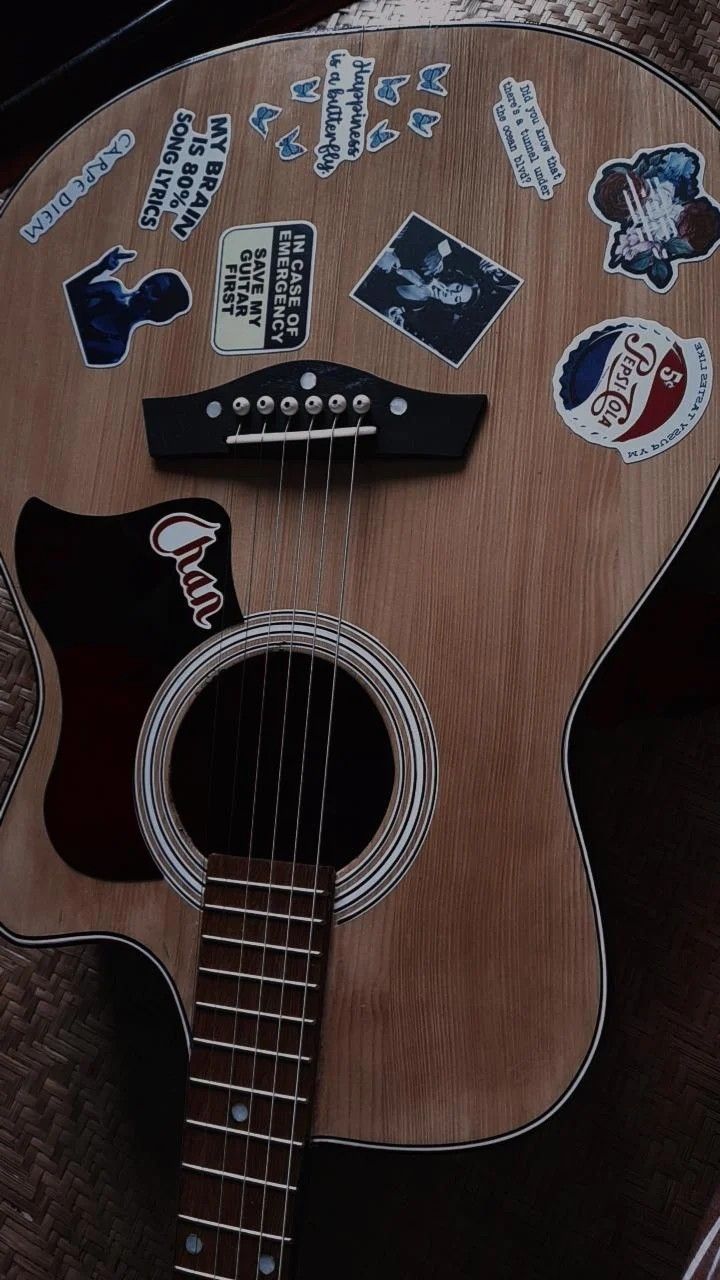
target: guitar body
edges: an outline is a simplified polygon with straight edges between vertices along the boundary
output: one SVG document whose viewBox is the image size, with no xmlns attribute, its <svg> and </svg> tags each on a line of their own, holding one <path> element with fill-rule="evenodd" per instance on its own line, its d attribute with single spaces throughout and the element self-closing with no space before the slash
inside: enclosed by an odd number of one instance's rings
<svg viewBox="0 0 720 1280">
<path fill-rule="evenodd" d="M 407 742 L 423 741 L 412 768 L 390 732 L 395 777 L 379 809 L 380 833 L 402 811 L 410 834 L 392 866 L 372 832 L 360 849 L 333 849 L 338 871 L 312 1129 L 314 1135 L 366 1144 L 428 1148 L 493 1142 L 539 1124 L 581 1087 L 603 1026 L 607 988 L 602 925 L 592 877 L 594 850 L 577 817 L 566 747 L 588 678 L 684 533 L 718 465 L 718 400 L 710 398 L 696 427 L 637 462 L 568 428 L 553 400 L 553 373 L 581 334 L 624 316 L 720 350 L 719 255 L 698 251 L 666 289 L 603 266 L 610 229 L 587 199 L 596 174 L 613 159 L 679 143 L 704 157 L 703 190 L 720 193 L 716 126 L 686 97 L 646 68 L 595 45 L 535 31 L 474 27 L 275 40 L 201 59 L 144 85 L 87 120 L 54 148 L 17 189 L 0 220 L 0 259 L 8 324 L 0 353 L 5 480 L 0 515 L 0 548 L 35 655 L 43 699 L 0 826 L 0 897 L 3 926 L 23 939 L 117 935 L 147 950 L 162 966 L 190 1018 L 202 921 L 188 885 L 160 873 L 141 768 L 156 769 L 150 740 L 162 717 L 162 695 L 198 645 L 209 645 L 200 690 L 224 661 L 213 636 L 239 637 L 238 661 L 281 618 L 290 649 L 304 626 L 343 627 L 341 665 L 352 639 L 368 658 L 359 682 L 383 717 L 383 680 L 408 695 Z M 462 459 L 341 456 L 327 484 L 327 454 L 288 460 L 279 482 L 279 456 L 151 458 L 143 403 L 192 396 L 284 362 L 330 361 L 421 392 L 488 398 L 487 409 Z M 442 338 L 412 335 L 413 309 L 432 286 L 402 261 L 377 268 L 397 285 L 393 322 L 351 294 L 412 212 L 449 235 L 517 280 L 475 346 L 439 355 Z M 282 224 L 315 228 L 307 342 L 264 352 L 232 346 L 221 318 L 229 229 Z M 290 99 L 289 86 L 323 73 L 328 55 L 341 48 L 374 65 L 374 76 L 410 75 L 395 107 L 369 93 L 369 130 L 388 116 L 399 137 L 322 177 L 313 169 L 324 101 Z M 233 133 L 201 220 L 180 238 L 166 209 L 153 230 L 146 194 L 174 114 L 186 112 L 200 131 L 208 117 L 230 115 Z M 532 82 L 566 174 L 547 199 L 517 181 L 492 114 L 502 81 Z M 92 266 L 103 290 L 122 268 L 127 288 L 161 268 L 176 299 L 160 319 L 110 335 L 77 291 Z M 110 139 L 135 138 L 90 190 L 30 242 L 22 229 Z M 184 562 L 171 535 L 181 514 L 203 546 Z M 420 69 L 447 62 L 445 94 L 414 88 Z M 275 142 L 300 120 L 308 152 L 285 160 Z M 260 104 L 283 105 L 265 139 L 248 122 Z M 405 125 L 414 107 L 441 114 L 428 137 Z M 362 809 L 368 769 L 348 753 Z M 213 737 L 195 742 L 204 780 Z M 209 792 L 208 825 L 228 800 Z M 106 256 L 119 246 L 138 255 L 122 263 Z M 192 775 L 192 737 L 182 767 Z M 421 817 L 409 814 L 413 784 Z"/>
</svg>

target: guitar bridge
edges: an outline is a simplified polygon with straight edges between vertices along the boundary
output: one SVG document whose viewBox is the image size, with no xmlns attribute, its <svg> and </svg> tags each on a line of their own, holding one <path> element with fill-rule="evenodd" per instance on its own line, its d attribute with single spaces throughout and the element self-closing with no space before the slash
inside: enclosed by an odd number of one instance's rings
<svg viewBox="0 0 720 1280">
<path fill-rule="evenodd" d="M 143 405 L 149 452 L 155 460 L 263 455 L 267 445 L 271 456 L 278 446 L 342 443 L 362 440 L 364 449 L 377 458 L 406 457 L 433 459 L 461 459 L 467 451 L 488 403 L 484 395 L 434 393 L 402 386 L 354 368 L 329 362 L 306 361 L 283 363 L 256 370 L 226 384 L 187 396 L 145 399 Z"/>
</svg>

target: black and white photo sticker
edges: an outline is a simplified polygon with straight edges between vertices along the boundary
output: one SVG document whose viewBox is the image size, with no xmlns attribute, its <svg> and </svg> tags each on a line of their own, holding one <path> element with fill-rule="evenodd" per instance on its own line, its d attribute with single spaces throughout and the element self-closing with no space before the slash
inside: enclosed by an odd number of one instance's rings
<svg viewBox="0 0 720 1280">
<path fill-rule="evenodd" d="M 523 284 L 521 278 L 416 213 L 411 213 L 381 251 L 351 293 L 351 297 L 368 310 L 453 366 L 458 368 Z"/>
</svg>

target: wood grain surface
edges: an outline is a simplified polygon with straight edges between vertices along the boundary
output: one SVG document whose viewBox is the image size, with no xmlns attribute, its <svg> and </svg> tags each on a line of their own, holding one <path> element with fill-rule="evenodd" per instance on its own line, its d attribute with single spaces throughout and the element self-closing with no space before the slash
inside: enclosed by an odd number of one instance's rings
<svg viewBox="0 0 720 1280">
<path fill-rule="evenodd" d="M 266 358 L 237 362 L 212 354 L 209 330 L 217 240 L 224 227 L 276 217 L 310 218 L 319 229 L 313 331 L 304 354 L 365 365 L 382 376 L 434 390 L 487 392 L 491 409 L 467 468 L 443 473 L 379 465 L 364 471 L 357 487 L 345 614 L 380 638 L 406 664 L 428 702 L 439 742 L 441 786 L 434 822 L 419 860 L 399 887 L 373 911 L 334 930 L 315 1131 L 372 1142 L 438 1144 L 479 1140 L 529 1124 L 557 1100 L 574 1077 L 593 1038 L 600 996 L 598 945 L 588 883 L 567 805 L 559 759 L 564 722 L 582 678 L 675 542 L 715 469 L 717 413 L 714 403 L 693 435 L 656 460 L 633 467 L 571 435 L 551 406 L 550 377 L 559 355 L 578 331 L 606 317 L 638 314 L 717 345 L 717 260 L 685 267 L 665 298 L 601 268 L 607 230 L 587 208 L 586 192 L 599 163 L 639 148 L 682 140 L 706 153 L 708 189 L 720 187 L 715 127 L 681 95 L 643 69 L 596 48 L 529 31 L 418 31 L 355 37 L 351 47 L 377 58 L 378 71 L 452 61 L 452 92 L 432 143 L 410 136 L 320 183 L 307 164 L 285 165 L 240 127 L 255 102 L 286 93 L 289 81 L 321 69 L 330 41 L 301 40 L 238 51 L 172 73 L 96 116 L 52 152 L 12 198 L 0 226 L 0 262 L 13 323 L 2 352 L 3 437 L 9 475 L 0 538 L 9 563 L 18 510 L 32 494 L 69 509 L 100 515 L 194 493 L 216 498 L 231 514 L 235 531 L 233 576 L 245 611 L 267 607 L 272 569 L 268 558 L 255 570 L 251 600 L 247 524 L 256 476 L 200 468 L 155 472 L 144 451 L 141 396 L 179 394 L 222 381 Z M 156 952 L 190 1002 L 197 920 L 163 885 L 102 885 L 70 873 L 48 844 L 39 803 L 54 753 L 60 707 L 52 659 L 41 635 L 35 634 L 47 688 L 41 729 L 2 827 L 3 919 L 18 934 L 105 930 L 133 936 Z M 349 290 L 412 208 L 524 277 L 524 286 L 460 370 L 454 371 L 349 301 Z M 85 370 L 63 305 L 62 280 L 120 242 L 143 250 L 135 266 L 178 268 L 193 285 L 193 312 L 164 329 L 139 331 L 126 364 L 112 371 Z M 202 226 L 184 246 L 163 229 L 149 238 L 135 228 L 137 212 L 171 114 L 179 104 L 204 115 L 230 109 L 239 125 L 228 176 Z M 567 170 L 566 181 L 547 205 L 517 187 L 499 146 L 490 110 L 505 75 L 532 79 Z M 23 244 L 17 230 L 80 163 L 122 126 L 139 139 L 132 154 L 37 245 Z M 346 488 L 339 482 L 330 511 L 331 555 L 321 607 L 336 612 Z M 299 493 L 286 493 L 279 593 L 289 592 Z M 322 507 L 313 492 L 304 521 L 308 546 L 316 546 Z M 261 477 L 260 528 L 271 528 L 274 491 Z M 310 559 L 301 573 L 300 605 L 311 602 Z"/>
</svg>

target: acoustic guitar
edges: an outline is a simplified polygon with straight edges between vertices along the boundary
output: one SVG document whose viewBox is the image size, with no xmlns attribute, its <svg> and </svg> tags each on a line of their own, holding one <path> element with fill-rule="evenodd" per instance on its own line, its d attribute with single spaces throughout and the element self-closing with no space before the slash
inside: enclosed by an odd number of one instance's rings
<svg viewBox="0 0 720 1280">
<path fill-rule="evenodd" d="M 588 1089 L 598 1048 L 624 1005 L 609 996 L 604 923 L 592 872 L 608 852 L 583 823 L 573 752 L 584 707 L 712 508 L 720 422 L 711 369 L 719 347 L 720 173 L 715 122 L 699 104 L 652 70 L 605 47 L 543 31 L 483 26 L 285 38 L 206 56 L 146 83 L 83 122 L 47 154 L 9 199 L 0 224 L 0 260 L 8 321 L 1 349 L 4 474 L 0 548 L 34 657 L 41 699 L 0 827 L 0 915 L 11 936 L 34 939 L 120 938 L 150 955 L 170 982 L 191 1044 L 174 1275 L 228 1280 L 310 1273 L 297 1249 L 309 1145 L 330 1142 L 424 1152 L 485 1146 L 488 1165 L 544 1133 Z M 442 1239 L 397 1268 L 377 1259 L 375 1275 L 444 1275 Z M 477 1251 L 465 1274 L 509 1274 Z M 361 1274 L 337 1258 L 326 1274 Z"/>
</svg>

